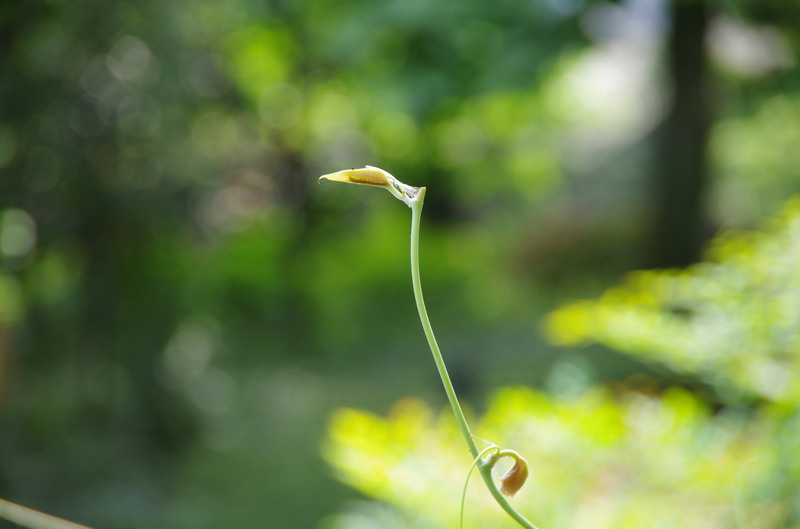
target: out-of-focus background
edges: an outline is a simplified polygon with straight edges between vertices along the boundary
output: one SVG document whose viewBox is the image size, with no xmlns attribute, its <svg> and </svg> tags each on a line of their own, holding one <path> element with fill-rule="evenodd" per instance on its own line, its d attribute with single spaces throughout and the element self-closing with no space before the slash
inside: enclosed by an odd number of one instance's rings
<svg viewBox="0 0 800 529">
<path fill-rule="evenodd" d="M 433 323 L 477 434 L 524 453 L 531 463 L 531 481 L 514 503 L 542 528 L 800 527 L 800 302 L 800 206 L 789 197 L 800 190 L 800 7 L 795 1 L 529 0 L 182 1 L 34 0 L 0 4 L 0 497 L 99 528 L 454 528 L 468 456 L 456 435 L 414 308 L 407 262 L 409 211 L 385 193 L 351 186 L 316 186 L 316 176 L 348 167 L 379 165 L 410 185 L 428 186 L 421 243 L 423 280 Z M 467 505 L 467 527 L 511 527 L 475 481 Z"/>
</svg>

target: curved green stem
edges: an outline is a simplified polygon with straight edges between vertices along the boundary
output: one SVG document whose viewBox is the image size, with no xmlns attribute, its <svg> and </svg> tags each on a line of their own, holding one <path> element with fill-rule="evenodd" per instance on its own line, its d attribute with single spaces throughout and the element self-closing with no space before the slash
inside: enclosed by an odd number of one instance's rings
<svg viewBox="0 0 800 529">
<path fill-rule="evenodd" d="M 457 397 L 432 328 L 427 312 L 422 292 L 419 265 L 419 229 L 422 209 L 426 188 L 421 188 L 412 205 L 411 247 L 410 251 L 411 261 L 411 271 L 414 295 L 422 326 L 433 356 L 437 368 L 460 431 L 466 442 L 469 450 L 474 459 L 478 457 L 478 450 Z"/>
<path fill-rule="evenodd" d="M 426 309 L 422 292 L 419 267 L 419 234 L 421 215 L 426 190 L 423 186 L 410 201 L 412 212 L 411 239 L 410 254 L 412 279 L 414 295 L 422 326 L 450 404 L 460 431 L 473 458 L 479 460 L 480 455 L 455 392 L 432 328 Z M 523 527 L 530 529 L 538 529 L 526 519 L 512 507 L 497 487 L 491 475 L 492 464 L 483 464 L 479 461 L 478 465 L 480 473 L 490 492 L 500 506 L 516 521 Z"/>
</svg>

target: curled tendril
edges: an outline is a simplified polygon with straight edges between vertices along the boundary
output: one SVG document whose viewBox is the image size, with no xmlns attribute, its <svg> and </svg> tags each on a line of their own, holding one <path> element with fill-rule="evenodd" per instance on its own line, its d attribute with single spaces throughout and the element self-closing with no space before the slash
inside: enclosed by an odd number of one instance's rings
<svg viewBox="0 0 800 529">
<path fill-rule="evenodd" d="M 493 469 L 496 463 L 504 457 L 509 457 L 514 460 L 514 464 L 510 470 L 499 480 L 502 485 L 501 492 L 505 495 L 510 497 L 515 495 L 522 487 L 527 479 L 529 471 L 527 462 L 520 454 L 513 450 L 501 449 L 493 445 L 488 447 L 497 449 L 493 453 L 477 464 L 490 469 Z M 483 453 L 489 449 L 485 449 Z"/>
<path fill-rule="evenodd" d="M 490 445 L 483 449 L 474 460 L 468 471 L 462 494 L 460 517 L 460 527 L 463 528 L 464 511 L 467 489 L 472 472 L 476 466 L 483 468 L 487 468 L 491 471 L 497 462 L 504 457 L 511 457 L 514 461 L 514 465 L 504 476 L 500 478 L 501 488 L 501 493 L 510 497 L 515 495 L 522 487 L 527 479 L 529 473 L 527 461 L 518 453 L 514 450 L 502 449 L 491 442 Z"/>
<path fill-rule="evenodd" d="M 502 485 L 501 490 L 503 494 L 510 497 L 515 495 L 522 487 L 527 479 L 529 471 L 527 461 L 515 451 L 511 450 L 502 450 L 497 453 L 497 459 L 507 456 L 513 458 L 515 462 L 511 469 L 500 479 Z"/>
</svg>

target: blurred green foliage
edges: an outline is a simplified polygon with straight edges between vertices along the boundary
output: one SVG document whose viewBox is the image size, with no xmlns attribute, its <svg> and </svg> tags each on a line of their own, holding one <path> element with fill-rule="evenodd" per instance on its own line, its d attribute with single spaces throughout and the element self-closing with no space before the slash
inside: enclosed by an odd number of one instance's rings
<svg viewBox="0 0 800 529">
<path fill-rule="evenodd" d="M 535 336 L 531 322 L 563 299 L 591 297 L 643 261 L 652 209 L 651 159 L 669 98 L 662 51 L 671 5 L 638 0 L 440 1 L 235 0 L 186 2 L 79 0 L 0 2 L 0 321 L 0 496 L 97 527 L 312 527 L 358 493 L 337 483 L 318 453 L 328 412 L 343 405 L 383 412 L 401 395 L 442 399 L 415 317 L 407 270 L 407 210 L 387 205 L 384 197 L 314 186 L 316 175 L 371 163 L 429 190 L 423 224 L 422 269 L 432 316 L 446 350 L 457 350 L 450 366 L 462 397 L 477 404 L 500 383 L 546 386 L 552 395 L 539 397 L 558 409 L 562 397 L 599 380 L 619 381 L 638 371 L 672 384 L 676 376 L 607 351 L 559 353 Z M 716 7 L 708 40 L 717 121 L 712 129 L 708 215 L 718 225 L 749 227 L 800 188 L 796 127 L 798 27 L 790 3 L 743 1 Z M 765 381 L 725 374 L 724 404 L 752 402 L 739 390 L 788 406 L 794 383 L 763 392 Z M 776 347 L 761 373 L 769 382 L 789 365 Z M 372 505 L 374 515 L 394 520 L 395 511 Z M 790 298 L 776 313 L 789 317 Z"/>
<path fill-rule="evenodd" d="M 699 398 L 682 389 L 672 389 L 659 396 L 631 393 L 615 395 L 596 388 L 576 397 L 558 400 L 531 389 L 509 388 L 495 392 L 484 415 L 473 425 L 475 433 L 523 453 L 532 469 L 527 483 L 513 499 L 515 506 L 540 527 L 669 528 L 696 526 L 715 528 L 742 526 L 765 528 L 793 527 L 797 520 L 796 499 L 800 468 L 785 458 L 796 453 L 799 416 L 765 409 L 753 414 L 733 409 L 718 414 Z M 357 410 L 339 410 L 332 419 L 326 456 L 347 483 L 392 507 L 383 509 L 358 503 L 340 515 L 328 519 L 328 528 L 388 527 L 441 528 L 458 526 L 458 493 L 466 473 L 468 454 L 446 409 L 440 416 L 418 401 L 400 401 L 385 418 Z M 476 479 L 468 494 L 465 527 L 515 527 Z"/>
<path fill-rule="evenodd" d="M 729 221 L 747 225 L 753 217 L 777 211 L 785 198 L 798 190 L 792 183 L 798 178 L 798 167 L 793 164 L 791 156 L 786 157 L 783 153 L 790 152 L 800 139 L 800 101 L 794 95 L 778 94 L 759 101 L 752 112 L 723 120 L 717 124 L 712 144 L 712 153 L 721 178 L 717 197 L 718 207 L 730 213 Z M 753 137 L 758 137 L 760 141 L 753 141 Z"/>
<path fill-rule="evenodd" d="M 794 407 L 800 400 L 800 386 L 794 374 L 800 369 L 800 305 L 798 296 L 800 282 L 800 200 L 793 199 L 780 216 L 772 219 L 764 232 L 728 233 L 717 238 L 709 249 L 708 260 L 683 270 L 646 271 L 633 274 L 622 285 L 609 289 L 597 301 L 580 301 L 565 305 L 549 315 L 544 324 L 547 337 L 554 343 L 564 346 L 596 341 L 626 353 L 664 364 L 677 371 L 701 377 L 719 390 L 719 399 L 732 403 L 761 399 Z"/>
</svg>

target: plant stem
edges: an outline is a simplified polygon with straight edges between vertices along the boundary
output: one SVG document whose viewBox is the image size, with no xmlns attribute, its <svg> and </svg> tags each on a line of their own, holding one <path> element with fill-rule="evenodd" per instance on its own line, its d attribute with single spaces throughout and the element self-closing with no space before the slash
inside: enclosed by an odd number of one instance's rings
<svg viewBox="0 0 800 529">
<path fill-rule="evenodd" d="M 6 519 L 18 525 L 32 529 L 90 529 L 89 527 L 75 523 L 10 502 L 6 500 L 0 499 L 0 519 Z"/>
<path fill-rule="evenodd" d="M 421 286 L 419 266 L 419 234 L 421 215 L 426 189 L 422 187 L 411 202 L 412 216 L 410 252 L 412 282 L 415 299 L 421 323 L 451 407 L 460 431 L 473 458 L 478 460 L 479 452 L 457 397 L 433 331 L 426 309 Z M 492 465 L 478 463 L 479 470 L 488 489 L 500 506 L 516 521 L 523 527 L 530 529 L 538 529 L 526 519 L 511 506 L 497 487 L 491 475 Z"/>
<path fill-rule="evenodd" d="M 421 188 L 412 206 L 411 249 L 410 248 L 412 281 L 415 299 L 422 326 L 433 356 L 437 368 L 460 431 L 466 442 L 469 450 L 473 458 L 477 458 L 479 452 L 475 443 L 451 381 L 428 316 L 421 288 L 419 265 L 419 229 L 422 209 L 425 193 L 425 188 Z"/>
</svg>

